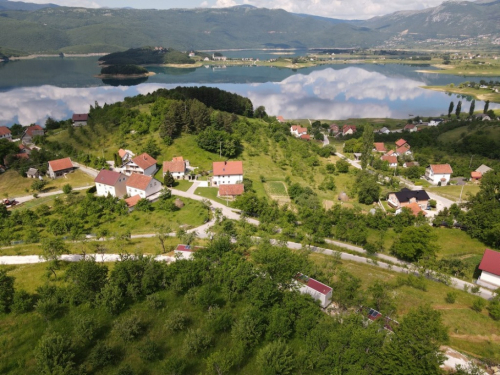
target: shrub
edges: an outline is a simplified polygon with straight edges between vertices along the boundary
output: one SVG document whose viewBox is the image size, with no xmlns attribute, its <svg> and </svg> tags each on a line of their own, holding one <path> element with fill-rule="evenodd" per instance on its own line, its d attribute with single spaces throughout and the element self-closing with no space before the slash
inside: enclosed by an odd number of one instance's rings
<svg viewBox="0 0 500 375">
<path fill-rule="evenodd" d="M 60 310 L 60 304 L 56 296 L 51 296 L 44 298 L 40 299 L 35 306 L 37 312 L 41 317 L 47 321 L 54 319 L 58 314 Z"/>
<path fill-rule="evenodd" d="M 126 365 L 122 367 L 117 371 L 116 375 L 135 375 L 135 373 L 132 368 L 128 365 Z"/>
<path fill-rule="evenodd" d="M 72 189 L 71 185 L 69 184 L 65 184 L 62 188 L 63 193 L 66 194 L 66 195 L 71 193 Z"/>
<path fill-rule="evenodd" d="M 477 312 L 481 312 L 485 306 L 486 303 L 485 300 L 479 297 L 474 300 L 472 305 L 472 309 Z"/>
<path fill-rule="evenodd" d="M 455 303 L 457 297 L 457 293 L 455 292 L 448 292 L 445 298 L 445 301 L 450 304 L 451 304 Z"/>
<path fill-rule="evenodd" d="M 101 292 L 99 300 L 100 305 L 104 307 L 109 313 L 115 315 L 122 311 L 125 305 L 125 298 L 121 289 L 116 285 L 110 283 L 105 286 Z"/>
<path fill-rule="evenodd" d="M 186 355 L 190 355 L 194 353 L 200 353 L 207 349 L 211 346 L 212 342 L 212 336 L 207 332 L 200 328 L 195 330 L 193 329 L 189 329 L 186 335 L 184 342 L 184 352 Z"/>
<path fill-rule="evenodd" d="M 11 309 L 14 313 L 18 314 L 30 312 L 33 308 L 34 304 L 34 300 L 32 295 L 27 292 L 23 290 L 20 290 L 15 292 Z"/>
<path fill-rule="evenodd" d="M 159 310 L 163 308 L 165 303 L 164 304 L 164 300 L 160 298 L 158 294 L 151 294 L 146 297 L 146 302 L 147 300 L 148 307 L 154 310 Z"/>
<path fill-rule="evenodd" d="M 476 294 L 480 292 L 480 287 L 476 285 L 472 287 L 471 287 L 470 291 L 472 292 L 470 293 Z"/>
<path fill-rule="evenodd" d="M 148 338 L 139 348 L 139 357 L 144 361 L 154 361 L 160 359 L 161 353 L 160 348 L 157 343 Z"/>
<path fill-rule="evenodd" d="M 112 348 L 102 341 L 98 341 L 93 347 L 88 357 L 87 358 L 87 362 L 91 367 L 94 372 L 99 369 L 105 367 L 114 363 L 116 356 Z"/>
<path fill-rule="evenodd" d="M 96 336 L 98 331 L 98 325 L 94 317 L 90 316 L 81 315 L 77 315 L 73 321 L 73 337 L 77 340 L 83 342 L 92 342 Z"/>
<path fill-rule="evenodd" d="M 496 321 L 500 320 L 500 301 L 497 299 L 493 300 L 492 300 L 487 308 L 492 319 L 496 320 Z"/>
<path fill-rule="evenodd" d="M 73 359 L 74 355 L 70 349 L 70 341 L 65 338 L 58 333 L 53 332 L 49 332 L 41 338 L 35 350 L 35 357 L 37 364 L 38 374 L 47 375 L 59 374 L 64 375 L 73 373 L 74 365 Z"/>
<path fill-rule="evenodd" d="M 183 312 L 179 309 L 177 309 L 172 312 L 167 319 L 165 323 L 165 327 L 167 330 L 175 332 L 184 330 L 187 326 L 189 322 L 189 319 L 187 314 Z"/>
<path fill-rule="evenodd" d="M 172 356 L 167 359 L 162 367 L 163 373 L 163 374 L 168 375 L 181 375 L 183 374 L 186 367 L 185 359 L 174 357 Z"/>
<path fill-rule="evenodd" d="M 293 353 L 285 342 L 281 340 L 278 340 L 270 343 L 260 350 L 257 357 L 257 362 L 262 374 L 264 375 L 287 374 L 292 374 L 294 367 L 294 357 Z"/>
<path fill-rule="evenodd" d="M 436 208 L 437 204 L 436 200 L 431 199 L 428 201 L 429 205 L 433 208 Z"/>
<path fill-rule="evenodd" d="M 140 318 L 136 315 L 131 315 L 131 316 L 123 318 L 120 320 L 116 321 L 114 325 L 114 329 L 116 333 L 123 341 L 128 342 L 132 341 L 140 337 L 146 328 Z"/>
</svg>

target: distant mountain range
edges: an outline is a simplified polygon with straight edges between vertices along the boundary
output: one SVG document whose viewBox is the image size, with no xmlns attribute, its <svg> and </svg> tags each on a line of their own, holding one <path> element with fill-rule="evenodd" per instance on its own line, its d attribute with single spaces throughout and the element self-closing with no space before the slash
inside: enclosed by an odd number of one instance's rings
<svg viewBox="0 0 500 375">
<path fill-rule="evenodd" d="M 29 53 L 48 52 L 82 53 L 119 51 L 144 46 L 163 46 L 181 50 L 198 50 L 276 48 L 364 48 L 383 46 L 411 47 L 413 43 L 428 39 L 454 38 L 460 40 L 488 34 L 487 42 L 500 37 L 500 0 L 471 2 L 446 2 L 437 7 L 419 11 L 398 12 L 364 21 L 349 21 L 287 12 L 279 9 L 265 9 L 248 6 L 239 6 L 230 8 L 149 10 L 143 9 L 92 9 L 61 7 L 51 4 L 44 5 L 0 0 L 0 47 Z"/>
</svg>

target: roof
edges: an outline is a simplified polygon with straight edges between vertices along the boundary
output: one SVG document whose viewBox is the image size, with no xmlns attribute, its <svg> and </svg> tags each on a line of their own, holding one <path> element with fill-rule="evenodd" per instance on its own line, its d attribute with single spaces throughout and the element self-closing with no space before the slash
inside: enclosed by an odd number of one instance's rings
<svg viewBox="0 0 500 375">
<path fill-rule="evenodd" d="M 434 174 L 451 174 L 454 172 L 449 164 L 440 164 L 438 165 L 430 165 L 430 167 Z"/>
<path fill-rule="evenodd" d="M 126 183 L 126 186 L 141 190 L 145 190 L 153 179 L 153 177 L 135 173 L 132 173 L 130 177 L 128 179 Z"/>
<path fill-rule="evenodd" d="M 44 129 L 39 125 L 32 125 L 34 126 L 30 126 L 26 129 L 25 134 L 30 135 L 28 136 L 33 136 L 33 132 L 36 131 L 43 131 Z"/>
<path fill-rule="evenodd" d="M 410 130 L 415 128 L 417 126 L 413 124 L 406 124 L 404 128 L 405 129 Z"/>
<path fill-rule="evenodd" d="M 10 134 L 11 134 L 11 132 L 9 128 L 5 126 L 0 126 L 0 136 L 4 136 Z"/>
<path fill-rule="evenodd" d="M 34 168 L 29 168 L 27 172 L 26 171 L 27 175 L 28 175 L 32 176 L 37 174 L 38 172 L 38 170 Z"/>
<path fill-rule="evenodd" d="M 279 122 L 285 122 L 285 120 L 282 116 L 278 116 L 276 117 Z"/>
<path fill-rule="evenodd" d="M 221 184 L 223 185 L 219 185 L 219 195 L 222 196 L 231 196 L 242 195 L 244 192 L 244 185 L 242 184 Z"/>
<path fill-rule="evenodd" d="M 394 154 L 394 151 L 393 150 L 389 150 L 386 154 L 386 155 L 390 156 Z"/>
<path fill-rule="evenodd" d="M 104 169 L 102 169 L 99 173 L 94 180 L 95 183 L 99 183 L 110 186 L 115 186 L 121 176 L 125 177 L 121 173 Z"/>
<path fill-rule="evenodd" d="M 163 172 L 165 173 L 168 171 L 172 173 L 184 173 L 186 169 L 186 163 L 183 161 L 164 161 L 163 164 Z"/>
<path fill-rule="evenodd" d="M 184 161 L 183 157 L 181 156 L 177 157 L 173 157 L 172 161 Z"/>
<path fill-rule="evenodd" d="M 135 195 L 131 197 L 124 200 L 129 208 L 134 207 L 138 202 L 141 198 L 140 195 Z"/>
<path fill-rule="evenodd" d="M 88 114 L 73 114 L 72 119 L 72 121 L 87 121 L 88 119 Z"/>
<path fill-rule="evenodd" d="M 29 159 L 29 155 L 26 153 L 19 153 L 15 155 L 17 157 L 15 158 Z"/>
<path fill-rule="evenodd" d="M 418 216 L 419 213 L 422 212 L 424 216 L 425 214 L 426 216 L 426 212 L 422 210 L 418 204 L 419 203 L 413 202 L 406 206 L 406 208 L 410 209 L 412 211 L 413 215 Z"/>
<path fill-rule="evenodd" d="M 228 161 L 224 162 L 213 162 L 213 175 L 215 176 L 230 175 L 243 175 L 243 165 L 242 161 Z"/>
<path fill-rule="evenodd" d="M 300 273 L 296 275 L 295 279 L 308 287 L 317 291 L 320 293 L 325 295 L 329 293 L 332 289 L 332 288 L 318 281 Z"/>
<path fill-rule="evenodd" d="M 344 133 L 351 129 L 354 131 L 352 132 L 356 132 L 357 130 L 355 125 L 344 125 L 343 128 L 343 133 Z"/>
<path fill-rule="evenodd" d="M 306 134 L 303 134 L 299 137 L 302 139 L 309 140 L 311 139 L 310 135 Z"/>
<path fill-rule="evenodd" d="M 406 162 L 405 164 L 407 168 L 415 166 L 419 166 L 419 162 L 413 161 L 411 162 Z"/>
<path fill-rule="evenodd" d="M 48 162 L 53 172 L 74 168 L 70 158 L 63 158 L 65 159 L 61 159 L 50 161 Z"/>
<path fill-rule="evenodd" d="M 127 153 L 127 151 L 123 149 L 119 149 L 118 153 L 121 158 L 123 158 Z"/>
<path fill-rule="evenodd" d="M 492 170 L 493 169 L 483 164 L 475 170 L 477 171 L 475 172 L 479 172 L 483 174 L 483 175 L 488 172 Z"/>
<path fill-rule="evenodd" d="M 386 150 L 385 146 L 383 142 L 375 142 L 374 145 L 374 149 L 375 147 L 376 151 L 381 152 L 385 152 Z"/>
<path fill-rule="evenodd" d="M 407 143 L 407 141 L 403 139 L 400 139 L 395 142 L 396 146 L 400 147 Z"/>
<path fill-rule="evenodd" d="M 397 163 L 397 157 L 392 155 L 383 155 L 381 158 L 381 160 L 386 161 L 390 164 L 394 164 Z"/>
<path fill-rule="evenodd" d="M 144 170 L 145 170 L 154 165 L 157 163 L 157 160 L 152 157 L 148 154 L 144 153 L 132 159 L 133 164 L 134 163 Z"/>
<path fill-rule="evenodd" d="M 431 199 L 425 190 L 415 190 L 415 191 L 407 189 L 408 188 L 403 188 L 402 190 L 398 192 L 394 192 L 397 198 L 400 203 L 409 202 L 411 198 L 412 200 L 414 197 L 417 201 L 421 201 L 428 200 Z"/>
<path fill-rule="evenodd" d="M 483 255 L 479 268 L 481 270 L 495 275 L 500 276 L 500 253 L 489 249 L 486 249 Z"/>
<path fill-rule="evenodd" d="M 400 154 L 403 154 L 409 151 L 410 149 L 410 148 L 406 146 L 402 146 L 397 148 L 396 152 Z"/>
<path fill-rule="evenodd" d="M 481 172 L 473 171 L 471 173 L 471 178 L 480 179 L 482 177 L 482 173 Z"/>
<path fill-rule="evenodd" d="M 307 132 L 307 128 L 304 128 L 299 125 L 294 125 L 291 127 L 292 131 L 297 131 L 299 133 Z"/>
</svg>

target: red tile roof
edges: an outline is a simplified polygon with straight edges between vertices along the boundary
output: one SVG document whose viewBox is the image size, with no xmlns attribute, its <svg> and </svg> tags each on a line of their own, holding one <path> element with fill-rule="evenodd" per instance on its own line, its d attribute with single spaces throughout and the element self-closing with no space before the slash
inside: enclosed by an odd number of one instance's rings
<svg viewBox="0 0 500 375">
<path fill-rule="evenodd" d="M 177 157 L 173 157 L 172 161 L 176 162 L 177 161 L 184 161 L 183 157 L 181 156 Z"/>
<path fill-rule="evenodd" d="M 413 215 L 418 216 L 419 213 L 422 212 L 424 216 L 425 215 L 427 214 L 426 212 L 422 210 L 418 204 L 419 203 L 413 202 L 406 206 L 406 207 L 410 209 L 412 211 Z"/>
<path fill-rule="evenodd" d="M 110 186 L 115 186 L 118 181 L 121 177 L 125 177 L 125 176 L 118 172 L 104 169 L 99 172 L 94 181 L 95 183 L 99 183 L 104 184 Z"/>
<path fill-rule="evenodd" d="M 215 176 L 232 175 L 243 175 L 243 165 L 242 161 L 229 161 L 225 162 L 213 162 L 213 175 Z"/>
<path fill-rule="evenodd" d="M 388 155 L 383 155 L 381 158 L 381 160 L 386 161 L 390 164 L 394 164 L 397 163 L 397 158 L 396 156 Z"/>
<path fill-rule="evenodd" d="M 357 129 L 355 125 L 344 125 L 343 128 L 343 133 L 345 133 L 349 130 L 352 129 L 354 133 L 355 131 L 356 133 Z"/>
<path fill-rule="evenodd" d="M 413 124 L 408 124 L 406 125 L 405 125 L 404 129 L 409 130 L 413 129 L 417 126 Z"/>
<path fill-rule="evenodd" d="M 135 173 L 132 173 L 130 177 L 128 179 L 126 183 L 126 186 L 141 190 L 145 190 L 153 179 L 153 177 Z"/>
<path fill-rule="evenodd" d="M 306 134 L 302 134 L 300 137 L 300 138 L 305 140 L 309 140 L 311 139 L 310 135 Z"/>
<path fill-rule="evenodd" d="M 499 276 L 500 276 L 500 253 L 489 249 L 486 249 L 484 253 L 483 257 L 479 266 L 479 269 L 486 272 Z"/>
<path fill-rule="evenodd" d="M 19 153 L 15 155 L 17 159 L 18 158 L 25 159 L 29 159 L 29 154 L 25 153 Z"/>
<path fill-rule="evenodd" d="M 145 170 L 154 165 L 157 163 L 157 160 L 153 158 L 149 155 L 146 153 L 144 153 L 132 159 L 133 164 L 134 163 L 144 170 Z"/>
<path fill-rule="evenodd" d="M 332 288 L 316 280 L 304 275 L 300 273 L 295 276 L 296 280 L 309 287 L 319 292 L 320 293 L 325 295 L 329 293 L 332 289 Z"/>
<path fill-rule="evenodd" d="M 33 125 L 28 127 L 25 133 L 30 136 L 33 136 L 33 132 L 36 131 L 43 131 L 44 129 L 39 125 Z"/>
<path fill-rule="evenodd" d="M 0 136 L 4 136 L 10 134 L 11 134 L 11 132 L 9 128 L 5 126 L 0 126 Z"/>
<path fill-rule="evenodd" d="M 129 208 L 134 207 L 138 202 L 141 198 L 140 195 L 137 195 L 133 196 L 124 200 Z"/>
<path fill-rule="evenodd" d="M 292 131 L 297 131 L 300 135 L 300 133 L 307 132 L 307 128 L 304 128 L 299 125 L 294 125 L 290 128 L 292 128 Z"/>
<path fill-rule="evenodd" d="M 407 141 L 403 139 L 400 139 L 395 142 L 396 146 L 400 147 L 407 143 Z"/>
<path fill-rule="evenodd" d="M 281 116 L 277 116 L 277 120 L 281 123 L 285 122 L 285 119 Z"/>
<path fill-rule="evenodd" d="M 87 121 L 88 119 L 88 114 L 73 114 L 72 119 L 72 121 Z"/>
<path fill-rule="evenodd" d="M 168 170 L 172 173 L 184 173 L 186 169 L 186 163 L 183 161 L 164 161 L 163 164 L 163 171 L 165 174 Z"/>
<path fill-rule="evenodd" d="M 434 174 L 451 174 L 454 172 L 449 164 L 440 164 L 438 165 L 430 165 L 430 167 Z"/>
<path fill-rule="evenodd" d="M 480 172 L 472 171 L 471 174 L 471 178 L 478 179 L 480 179 L 482 177 L 482 173 Z"/>
<path fill-rule="evenodd" d="M 54 172 L 60 171 L 63 170 L 70 169 L 74 168 L 70 158 L 62 158 L 64 159 L 52 160 L 54 161 L 49 161 L 49 165 Z"/>
<path fill-rule="evenodd" d="M 390 156 L 394 154 L 394 151 L 393 150 L 389 150 L 386 154 L 386 155 Z"/>
<path fill-rule="evenodd" d="M 127 151 L 123 149 L 119 149 L 118 153 L 121 158 L 123 158 L 127 153 Z"/>
<path fill-rule="evenodd" d="M 233 196 L 242 195 L 244 192 L 244 185 L 242 184 L 221 184 L 223 185 L 219 185 L 219 195 L 222 196 Z"/>
<path fill-rule="evenodd" d="M 404 145 L 402 146 L 397 148 L 396 152 L 400 154 L 405 154 L 408 150 L 409 152 L 410 148 Z"/>
<path fill-rule="evenodd" d="M 381 152 L 385 152 L 386 150 L 385 146 L 383 142 L 375 142 L 374 145 L 374 149 L 375 147 L 376 151 Z"/>
</svg>

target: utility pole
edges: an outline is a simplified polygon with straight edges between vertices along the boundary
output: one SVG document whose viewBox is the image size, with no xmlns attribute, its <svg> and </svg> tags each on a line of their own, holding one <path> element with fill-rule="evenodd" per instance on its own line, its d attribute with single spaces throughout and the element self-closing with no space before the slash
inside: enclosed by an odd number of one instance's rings
<svg viewBox="0 0 500 375">
<path fill-rule="evenodd" d="M 472 155 L 470 161 L 469 168 L 471 168 L 471 166 L 472 160 L 474 155 Z"/>
<path fill-rule="evenodd" d="M 221 153 L 222 141 L 220 141 L 220 159 L 221 157 Z"/>
</svg>

